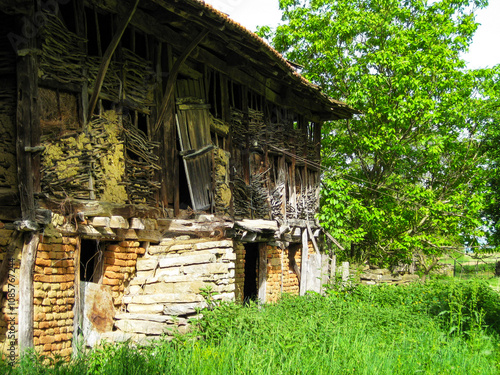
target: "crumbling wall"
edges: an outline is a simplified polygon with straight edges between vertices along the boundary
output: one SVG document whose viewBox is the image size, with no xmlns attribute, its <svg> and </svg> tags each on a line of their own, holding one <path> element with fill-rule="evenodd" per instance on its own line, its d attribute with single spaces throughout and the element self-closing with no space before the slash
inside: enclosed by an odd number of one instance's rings
<svg viewBox="0 0 500 375">
<path fill-rule="evenodd" d="M 217 148 L 214 151 L 215 173 L 214 171 L 215 187 L 215 200 L 214 198 L 216 212 L 220 214 L 228 214 L 229 212 L 231 200 L 231 190 L 229 186 L 229 163 L 230 155 L 227 151 Z"/>
<path fill-rule="evenodd" d="M 34 340 L 35 350 L 42 355 L 69 357 L 72 352 L 73 324 L 74 313 L 73 309 L 75 301 L 75 268 L 74 259 L 77 242 L 77 237 L 65 237 L 56 231 L 48 229 L 45 233 L 40 235 L 40 241 L 36 255 L 34 275 Z"/>
<path fill-rule="evenodd" d="M 125 173 L 124 150 L 123 141 L 121 137 L 121 121 L 119 115 L 114 111 L 107 111 L 101 116 L 96 118 L 89 124 L 86 132 L 74 133 L 56 138 L 45 139 L 43 144 L 46 148 L 42 158 L 42 190 L 48 194 L 57 198 L 63 199 L 69 196 L 74 198 L 89 199 L 91 187 L 97 199 L 110 202 L 123 203 L 127 200 L 127 195 L 123 181 Z"/>
<path fill-rule="evenodd" d="M 299 295 L 299 279 L 297 276 L 297 270 L 300 270 L 300 266 L 301 252 L 300 247 L 282 249 L 276 246 L 267 245 L 267 273 L 266 296 L 266 302 L 276 302 L 284 294 Z"/>
<path fill-rule="evenodd" d="M 117 244 L 109 244 L 105 247 L 104 254 L 104 267 L 103 284 L 111 286 L 113 301 L 115 307 L 119 308 L 122 304 L 123 294 L 126 287 L 132 278 L 134 277 L 138 256 L 144 254 L 145 250 L 138 241 L 123 241 Z"/>
<path fill-rule="evenodd" d="M 236 255 L 235 274 L 235 300 L 239 302 L 243 302 L 244 298 L 244 293 L 245 271 L 245 259 L 246 251 L 243 243 L 239 242 L 234 242 L 234 251 Z"/>
</svg>

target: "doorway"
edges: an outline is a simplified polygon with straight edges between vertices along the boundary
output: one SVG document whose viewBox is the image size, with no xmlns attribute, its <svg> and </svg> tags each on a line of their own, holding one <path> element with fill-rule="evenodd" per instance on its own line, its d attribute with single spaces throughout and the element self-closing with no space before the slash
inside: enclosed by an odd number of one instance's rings
<svg viewBox="0 0 500 375">
<path fill-rule="evenodd" d="M 259 256 L 259 243 L 244 243 L 245 251 L 245 271 L 243 297 L 244 303 L 248 303 L 250 300 L 254 301 L 258 301 L 258 278 Z"/>
</svg>

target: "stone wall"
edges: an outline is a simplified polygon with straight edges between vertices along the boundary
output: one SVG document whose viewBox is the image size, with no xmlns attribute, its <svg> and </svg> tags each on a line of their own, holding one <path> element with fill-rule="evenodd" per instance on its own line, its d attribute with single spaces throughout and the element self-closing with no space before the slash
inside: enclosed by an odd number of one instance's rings
<svg viewBox="0 0 500 375">
<path fill-rule="evenodd" d="M 235 300 L 235 261 L 237 256 L 233 250 L 233 240 L 220 240 L 192 238 L 188 236 L 179 236 L 174 238 L 165 238 L 157 245 L 150 245 L 144 255 L 137 260 L 137 274 L 132 278 L 123 298 L 126 311 L 132 313 L 188 316 L 195 313 L 195 308 L 205 306 L 204 299 L 200 293 L 201 288 L 211 288 L 214 300 Z"/>
<path fill-rule="evenodd" d="M 75 291 L 74 287 L 75 275 L 75 268 L 74 259 L 77 243 L 77 237 L 65 237 L 54 231 L 40 235 L 40 241 L 36 255 L 34 277 L 34 340 L 35 350 L 42 355 L 69 357 L 72 352 L 73 322 L 74 315 L 73 308 L 75 300 Z"/>
<path fill-rule="evenodd" d="M 418 281 L 421 279 L 418 275 L 405 272 L 398 272 L 394 273 L 387 269 L 374 268 L 366 266 L 360 274 L 359 276 L 360 280 L 360 283 L 369 285 L 382 284 L 389 284 L 398 285 Z M 356 272 L 355 270 L 351 270 L 351 273 Z"/>
</svg>

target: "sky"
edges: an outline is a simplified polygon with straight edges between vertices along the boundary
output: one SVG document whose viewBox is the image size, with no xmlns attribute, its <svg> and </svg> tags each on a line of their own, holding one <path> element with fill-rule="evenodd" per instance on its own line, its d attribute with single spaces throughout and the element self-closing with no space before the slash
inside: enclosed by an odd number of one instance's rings
<svg viewBox="0 0 500 375">
<path fill-rule="evenodd" d="M 468 62 L 468 67 L 472 69 L 491 67 L 500 63 L 500 0 L 489 0 L 490 5 L 485 9 L 478 11 L 476 15 L 476 21 L 481 24 L 476 32 L 472 45 L 468 54 L 464 55 L 464 59 Z M 273 27 L 281 22 L 281 13 L 278 7 L 278 0 L 204 0 L 217 9 L 227 14 L 233 19 L 252 31 L 256 31 L 256 26 L 261 26 L 268 25 Z"/>
</svg>

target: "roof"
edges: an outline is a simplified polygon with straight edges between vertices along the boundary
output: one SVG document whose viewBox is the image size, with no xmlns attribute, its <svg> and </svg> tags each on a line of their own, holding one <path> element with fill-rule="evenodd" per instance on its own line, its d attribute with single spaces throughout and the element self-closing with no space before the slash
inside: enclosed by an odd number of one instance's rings
<svg viewBox="0 0 500 375">
<path fill-rule="evenodd" d="M 312 121 L 323 121 L 346 118 L 351 118 L 353 114 L 360 113 L 343 102 L 331 98 L 321 92 L 319 87 L 306 79 L 279 53 L 260 37 L 215 8 L 201 0 L 141 0 L 131 23 L 140 30 L 170 44 L 177 52 L 181 52 L 203 31 L 209 30 L 209 34 L 198 46 L 192 54 L 194 58 L 225 74 L 256 91 L 264 92 L 267 99 L 285 107 L 296 109 Z M 111 0 L 85 0 L 103 10 L 126 14 L 131 2 Z"/>
</svg>

